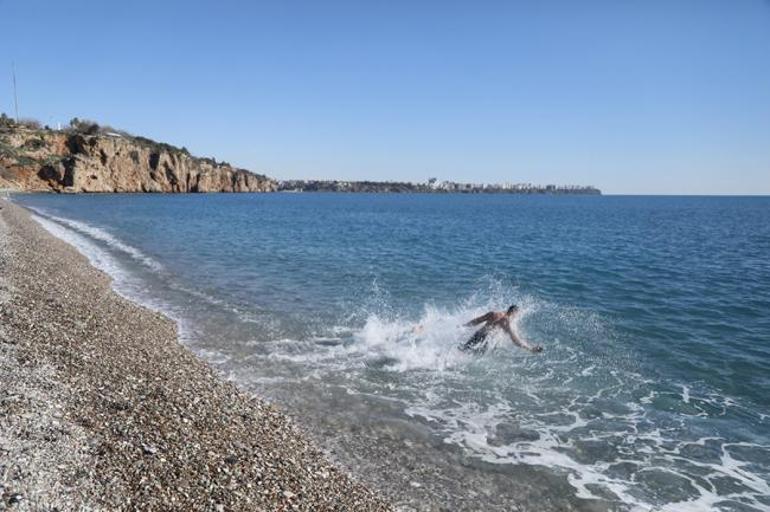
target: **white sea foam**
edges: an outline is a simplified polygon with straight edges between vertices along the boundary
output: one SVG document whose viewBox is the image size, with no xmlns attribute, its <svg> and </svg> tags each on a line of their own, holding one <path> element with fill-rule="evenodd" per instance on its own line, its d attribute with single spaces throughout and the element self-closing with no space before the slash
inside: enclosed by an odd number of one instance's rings
<svg viewBox="0 0 770 512">
<path fill-rule="evenodd" d="M 764 501 L 770 494 L 767 475 L 758 474 L 750 462 L 736 459 L 730 450 L 737 446 L 768 450 L 767 446 L 750 443 L 728 443 L 718 437 L 704 437 L 691 442 L 682 440 L 679 432 L 666 432 L 656 427 L 643 434 L 623 436 L 622 432 L 604 432 L 585 428 L 591 424 L 578 414 L 572 414 L 573 420 L 570 424 L 554 426 L 524 414 L 513 414 L 509 408 L 499 403 L 485 408 L 473 403 L 460 403 L 450 408 L 442 409 L 428 405 L 407 407 L 407 414 L 427 420 L 445 433 L 444 442 L 458 446 L 487 462 L 495 464 L 524 464 L 564 471 L 578 498 L 601 499 L 607 494 L 597 494 L 597 488 L 603 489 L 632 510 L 689 511 L 713 510 L 726 501 L 740 502 L 757 510 L 768 510 Z M 637 478 L 641 471 L 665 473 L 689 483 L 695 495 L 667 501 L 654 495 L 654 490 L 642 489 Z M 581 460 L 578 444 L 587 441 L 638 445 L 641 449 L 630 449 L 627 454 L 611 460 L 599 459 L 592 462 Z M 522 430 L 536 433 L 537 438 L 505 444 L 492 442 L 497 427 L 504 424 L 518 424 Z M 722 452 L 719 461 L 702 462 L 679 454 L 689 445 L 703 445 L 710 441 L 716 442 Z M 718 493 L 714 483 L 719 480 L 731 480 L 739 491 Z M 644 414 L 631 414 L 625 419 L 638 430 L 647 419 Z M 623 464 L 637 468 L 628 477 L 615 475 L 612 469 Z M 698 474 L 690 471 L 691 467 L 702 468 L 706 476 L 698 478 Z"/>
<path fill-rule="evenodd" d="M 109 232 L 103 229 L 84 222 L 57 216 L 37 208 L 28 207 L 37 214 L 38 218 L 43 218 L 69 228 L 74 231 L 105 244 L 111 249 L 119 251 L 129 256 L 138 262 L 148 267 L 153 270 L 161 270 L 162 266 L 155 260 L 136 248 L 124 242 Z"/>
<path fill-rule="evenodd" d="M 85 255 L 91 264 L 95 267 L 111 276 L 116 282 L 123 282 L 127 277 L 125 269 L 112 257 L 107 252 L 96 245 L 83 236 L 66 228 L 60 224 L 52 221 L 47 218 L 32 214 L 31 218 L 37 222 L 51 234 L 75 247 L 81 254 Z"/>
</svg>

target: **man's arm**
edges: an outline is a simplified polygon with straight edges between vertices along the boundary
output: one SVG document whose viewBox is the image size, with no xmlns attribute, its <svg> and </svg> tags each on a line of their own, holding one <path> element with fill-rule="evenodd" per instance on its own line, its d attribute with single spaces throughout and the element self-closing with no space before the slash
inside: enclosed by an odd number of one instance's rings
<svg viewBox="0 0 770 512">
<path fill-rule="evenodd" d="M 538 345 L 531 345 L 527 342 L 518 338 L 511 327 L 509 322 L 505 321 L 503 325 L 503 328 L 508 334 L 514 344 L 522 348 L 530 351 L 534 353 L 542 352 L 543 348 Z"/>
<path fill-rule="evenodd" d="M 472 320 L 465 324 L 467 326 L 473 326 L 488 321 L 492 314 L 492 312 L 489 312 Z"/>
</svg>

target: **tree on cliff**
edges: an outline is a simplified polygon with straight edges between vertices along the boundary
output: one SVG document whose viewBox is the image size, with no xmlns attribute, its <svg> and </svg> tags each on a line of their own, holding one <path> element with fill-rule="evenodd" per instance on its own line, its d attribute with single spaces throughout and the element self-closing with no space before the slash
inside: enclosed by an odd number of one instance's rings
<svg viewBox="0 0 770 512">
<path fill-rule="evenodd" d="M 81 120 L 76 117 L 69 121 L 70 128 L 75 131 L 82 134 L 87 135 L 97 135 L 100 131 L 100 127 L 98 123 L 92 121 L 86 120 Z"/>
</svg>

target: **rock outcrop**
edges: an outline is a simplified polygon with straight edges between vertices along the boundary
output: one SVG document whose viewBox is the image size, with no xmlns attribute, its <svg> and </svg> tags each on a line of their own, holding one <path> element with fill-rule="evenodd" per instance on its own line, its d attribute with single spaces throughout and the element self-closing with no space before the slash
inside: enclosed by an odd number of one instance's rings
<svg viewBox="0 0 770 512">
<path fill-rule="evenodd" d="M 27 191 L 86 192 L 163 192 L 174 193 L 197 192 L 269 192 L 277 189 L 277 182 L 273 179 L 209 159 L 193 157 L 185 150 L 139 137 L 112 133 L 85 134 L 72 131 L 60 131 L 37 129 L 13 123 L 0 125 L 0 187 Z"/>
</svg>

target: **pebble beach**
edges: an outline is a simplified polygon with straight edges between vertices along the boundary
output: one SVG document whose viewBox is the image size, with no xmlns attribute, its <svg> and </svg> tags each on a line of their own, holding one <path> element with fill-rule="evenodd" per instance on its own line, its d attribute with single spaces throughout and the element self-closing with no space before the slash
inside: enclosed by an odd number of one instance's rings
<svg viewBox="0 0 770 512">
<path fill-rule="evenodd" d="M 332 464 L 296 423 L 270 403 L 238 390 L 178 342 L 175 323 L 162 315 L 122 298 L 111 289 L 109 277 L 89 264 L 74 248 L 49 234 L 20 207 L 0 199 L 0 383 L 0 510 L 331 510 L 382 511 L 391 509 L 379 494 L 365 487 L 345 470 Z"/>
</svg>

